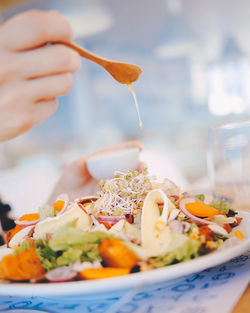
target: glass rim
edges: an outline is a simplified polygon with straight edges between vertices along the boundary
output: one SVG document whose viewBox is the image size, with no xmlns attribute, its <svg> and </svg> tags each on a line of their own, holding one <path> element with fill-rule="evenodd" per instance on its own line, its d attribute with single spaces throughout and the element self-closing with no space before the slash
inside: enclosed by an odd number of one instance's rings
<svg viewBox="0 0 250 313">
<path fill-rule="evenodd" d="M 239 128 L 250 127 L 250 119 L 246 120 L 237 122 L 225 123 L 209 127 L 209 131 L 224 130 L 229 130 Z"/>
</svg>

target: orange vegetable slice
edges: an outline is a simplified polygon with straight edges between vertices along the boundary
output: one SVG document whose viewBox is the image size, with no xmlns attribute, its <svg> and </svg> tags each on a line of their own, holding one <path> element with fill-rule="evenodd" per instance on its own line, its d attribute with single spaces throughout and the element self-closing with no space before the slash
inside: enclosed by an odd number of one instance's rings
<svg viewBox="0 0 250 313">
<path fill-rule="evenodd" d="M 29 213 L 31 214 L 26 214 L 19 218 L 18 221 L 32 221 L 36 220 L 40 218 L 40 215 L 37 213 Z"/>
<path fill-rule="evenodd" d="M 61 200 L 57 200 L 59 201 L 56 201 L 53 205 L 54 210 L 58 212 L 59 212 L 63 209 L 65 202 Z"/>
<path fill-rule="evenodd" d="M 88 280 L 93 279 L 100 279 L 118 276 L 126 275 L 130 273 L 130 270 L 127 268 L 119 268 L 108 267 L 104 268 L 92 268 L 86 269 L 81 272 L 80 271 L 80 276 L 84 279 Z"/>
<path fill-rule="evenodd" d="M 42 266 L 34 248 L 33 247 L 28 250 L 24 250 L 20 252 L 17 256 L 18 260 L 18 267 L 21 271 L 23 274 L 24 272 L 23 276 L 27 279 L 35 278 L 41 276 L 44 272 L 44 270 Z"/>
<path fill-rule="evenodd" d="M 18 261 L 16 256 L 12 254 L 11 254 L 4 257 L 3 258 L 1 262 L 1 271 L 4 279 L 17 280 L 15 281 L 23 280 L 22 274 L 18 269 Z"/>
<path fill-rule="evenodd" d="M 107 267 L 124 268 L 132 269 L 140 260 L 138 256 L 125 244 L 119 239 L 113 238 L 112 239 L 104 238 L 99 245 L 98 248 L 99 253 Z"/>
<path fill-rule="evenodd" d="M 37 277 L 41 277 L 44 272 L 44 270 L 36 253 L 33 247 L 28 250 L 21 251 L 18 255 L 11 254 L 3 257 L 0 264 L 0 279 L 7 279 L 16 281 L 20 281 L 32 279 L 36 279 Z"/>
<path fill-rule="evenodd" d="M 200 217 L 211 217 L 215 215 L 221 214 L 222 213 L 218 210 L 200 201 L 194 201 L 196 202 L 188 203 L 185 206 L 189 213 L 190 213 L 193 215 Z"/>
</svg>

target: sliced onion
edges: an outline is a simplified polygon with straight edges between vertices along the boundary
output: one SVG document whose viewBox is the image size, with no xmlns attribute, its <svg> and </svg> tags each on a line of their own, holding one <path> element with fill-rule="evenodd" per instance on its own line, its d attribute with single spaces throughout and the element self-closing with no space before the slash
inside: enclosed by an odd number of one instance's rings
<svg viewBox="0 0 250 313">
<path fill-rule="evenodd" d="M 14 248 L 15 246 L 19 246 L 25 239 L 31 237 L 33 234 L 34 230 L 34 226 L 32 225 L 25 227 L 14 235 L 9 242 L 8 245 L 10 248 Z"/>
<path fill-rule="evenodd" d="M 176 219 L 177 216 L 179 215 L 180 211 L 181 210 L 175 209 L 174 210 L 173 209 L 169 215 L 168 222 L 170 222 Z"/>
<path fill-rule="evenodd" d="M 172 220 L 169 224 L 170 229 L 174 232 L 183 232 L 184 230 L 184 226 L 182 222 L 177 220 Z"/>
<path fill-rule="evenodd" d="M 223 236 L 227 236 L 228 234 L 228 232 L 222 227 L 216 224 L 212 225 L 210 225 L 207 227 L 215 233 L 219 234 Z"/>
<path fill-rule="evenodd" d="M 15 224 L 22 227 L 26 227 L 36 225 L 40 220 L 41 219 L 38 219 L 30 221 L 21 220 L 23 221 L 15 220 Z"/>
<path fill-rule="evenodd" d="M 183 192 L 182 195 L 184 198 L 191 197 L 193 196 L 188 192 Z"/>
<path fill-rule="evenodd" d="M 179 196 L 179 189 L 177 185 L 175 183 L 168 179 L 166 179 L 163 181 L 163 185 L 164 184 L 162 189 L 166 192 L 167 196 L 174 195 Z"/>
<path fill-rule="evenodd" d="M 187 232 L 190 228 L 191 227 L 190 223 L 184 221 L 184 222 L 181 223 L 184 225 L 184 232 Z"/>
<path fill-rule="evenodd" d="M 96 219 L 100 222 L 105 223 L 109 223 L 114 224 L 120 221 L 121 220 L 125 219 L 125 216 L 100 216 Z"/>
<path fill-rule="evenodd" d="M 208 221 L 204 219 L 199 218 L 190 213 L 186 208 L 186 204 L 195 202 L 200 201 L 194 198 L 188 197 L 189 198 L 185 198 L 180 201 L 180 209 L 184 214 L 186 216 L 193 222 L 199 225 L 215 225 L 215 223 L 210 221 Z"/>
<path fill-rule="evenodd" d="M 64 282 L 69 281 L 73 279 L 77 276 L 77 272 L 74 270 L 69 266 L 62 266 L 50 271 L 45 274 L 46 279 L 50 281 L 51 282 Z"/>
<path fill-rule="evenodd" d="M 64 206 L 63 207 L 59 212 L 57 215 L 58 216 L 62 215 L 66 210 L 68 206 L 69 202 L 69 197 L 68 195 L 64 193 L 65 194 L 60 194 L 57 198 L 55 202 L 56 203 L 58 201 L 62 201 L 64 202 Z"/>
</svg>

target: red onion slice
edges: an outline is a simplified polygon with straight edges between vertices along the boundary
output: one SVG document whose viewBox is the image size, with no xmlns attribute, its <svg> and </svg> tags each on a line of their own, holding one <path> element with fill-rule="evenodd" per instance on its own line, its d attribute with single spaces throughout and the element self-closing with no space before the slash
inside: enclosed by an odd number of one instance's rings
<svg viewBox="0 0 250 313">
<path fill-rule="evenodd" d="M 205 220 L 197 217 L 193 215 L 186 209 L 185 205 L 189 203 L 194 203 L 192 202 L 200 201 L 194 198 L 188 197 L 189 198 L 185 198 L 180 201 L 180 210 L 193 222 L 199 225 L 215 225 L 215 223 L 210 221 Z"/>
<path fill-rule="evenodd" d="M 100 216 L 96 219 L 100 222 L 107 223 L 115 224 L 121 220 L 125 219 L 125 216 Z"/>
<path fill-rule="evenodd" d="M 174 221 L 178 215 L 179 215 L 180 211 L 179 209 L 174 209 L 174 211 L 173 209 L 169 215 L 168 222 Z"/>
<path fill-rule="evenodd" d="M 62 215 L 66 210 L 68 206 L 69 202 L 69 197 L 68 195 L 64 193 L 65 194 L 60 194 L 57 198 L 55 202 L 56 203 L 58 201 L 62 201 L 64 202 L 64 206 L 63 207 L 59 212 L 57 215 L 58 216 Z"/>
<path fill-rule="evenodd" d="M 35 225 L 41 220 L 39 219 L 30 221 L 21 220 L 23 221 L 15 220 L 15 224 L 22 227 L 26 227 L 30 226 Z"/>
<path fill-rule="evenodd" d="M 77 272 L 74 270 L 69 266 L 62 266 L 50 271 L 45 274 L 46 279 L 50 281 L 55 283 L 58 282 L 64 282 L 69 281 L 73 279 L 77 276 Z"/>
<path fill-rule="evenodd" d="M 171 230 L 171 231 L 176 232 L 181 232 L 181 234 L 184 230 L 184 226 L 182 222 L 177 220 L 172 220 L 169 224 L 169 226 Z"/>
</svg>

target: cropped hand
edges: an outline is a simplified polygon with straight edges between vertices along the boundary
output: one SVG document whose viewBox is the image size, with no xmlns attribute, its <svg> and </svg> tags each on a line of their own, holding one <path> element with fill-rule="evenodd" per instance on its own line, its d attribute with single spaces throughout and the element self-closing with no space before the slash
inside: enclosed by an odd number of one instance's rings
<svg viewBox="0 0 250 313">
<path fill-rule="evenodd" d="M 71 89 L 73 82 L 73 74 L 80 66 L 80 57 L 76 52 L 61 43 L 71 42 L 73 38 L 72 30 L 67 20 L 57 12 L 53 11 L 49 12 L 41 11 L 27 11 L 12 18 L 0 27 L 0 141 L 8 140 L 27 131 L 35 125 L 41 122 L 54 113 L 58 105 L 56 97 L 67 94 Z"/>
<path fill-rule="evenodd" d="M 138 148 L 140 151 L 142 148 L 140 141 L 128 141 L 118 145 L 105 148 L 94 153 L 89 156 L 81 158 L 75 161 L 66 167 L 61 177 L 55 187 L 52 193 L 48 202 L 50 204 L 54 202 L 59 194 L 63 193 L 67 193 L 71 201 L 75 200 L 76 198 L 95 194 L 98 188 L 98 182 L 90 174 L 87 168 L 86 161 L 91 156 L 102 154 L 102 153 L 115 151 L 120 149 L 133 148 Z M 138 167 L 139 172 L 144 168 L 144 164 L 140 163 Z"/>
</svg>

